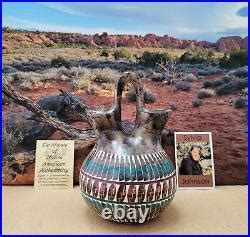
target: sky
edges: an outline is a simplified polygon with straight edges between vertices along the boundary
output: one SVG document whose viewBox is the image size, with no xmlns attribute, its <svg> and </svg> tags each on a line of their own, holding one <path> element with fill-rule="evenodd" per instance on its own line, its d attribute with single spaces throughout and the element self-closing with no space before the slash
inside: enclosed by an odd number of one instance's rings
<svg viewBox="0 0 250 237">
<path fill-rule="evenodd" d="M 244 37 L 248 34 L 248 3 L 231 2 L 225 3 L 211 2 L 201 3 L 197 2 L 193 3 L 188 2 L 176 3 L 127 3 L 123 2 L 117 3 L 93 3 L 65 2 L 57 3 L 53 2 L 43 3 L 26 3 L 4 2 L 2 5 L 2 24 L 13 28 L 33 30 L 62 32 L 92 34 L 106 32 L 109 34 L 133 34 L 144 35 L 148 33 L 153 33 L 160 36 L 167 35 L 182 39 L 208 40 L 214 42 L 219 38 L 223 36 L 238 35 Z"/>
</svg>

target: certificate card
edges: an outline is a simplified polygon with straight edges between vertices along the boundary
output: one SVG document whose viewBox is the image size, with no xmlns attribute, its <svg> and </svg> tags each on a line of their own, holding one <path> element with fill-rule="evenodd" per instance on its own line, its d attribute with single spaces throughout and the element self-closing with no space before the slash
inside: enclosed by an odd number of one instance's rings
<svg viewBox="0 0 250 237">
<path fill-rule="evenodd" d="M 213 157 L 212 136 L 211 132 L 175 132 L 175 155 L 177 178 L 177 187 L 180 189 L 207 189 L 215 187 L 215 183 L 214 164 Z"/>
<path fill-rule="evenodd" d="M 37 140 L 36 152 L 35 173 L 35 188 L 44 189 L 64 189 L 73 188 L 74 149 L 74 140 Z"/>
</svg>

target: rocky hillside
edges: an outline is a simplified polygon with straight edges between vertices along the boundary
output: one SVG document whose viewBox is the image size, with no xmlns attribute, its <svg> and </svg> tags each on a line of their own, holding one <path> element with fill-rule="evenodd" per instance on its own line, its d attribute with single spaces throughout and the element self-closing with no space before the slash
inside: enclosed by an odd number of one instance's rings
<svg viewBox="0 0 250 237">
<path fill-rule="evenodd" d="M 193 48 L 197 46 L 205 48 L 215 48 L 221 52 L 225 52 L 237 48 L 247 49 L 248 37 L 242 38 L 238 36 L 234 36 L 224 37 L 220 38 L 216 43 L 212 43 L 207 41 L 185 40 L 178 39 L 167 35 L 162 36 L 158 36 L 154 34 L 146 34 L 145 36 L 137 35 L 108 35 L 107 33 L 91 35 L 85 35 L 77 33 L 68 33 L 46 32 L 24 32 L 20 31 L 14 32 L 7 32 L 3 31 L 3 47 L 7 48 L 9 47 L 16 46 L 20 44 L 25 45 L 39 45 L 43 44 L 49 46 L 60 43 L 68 44 L 72 43 L 77 44 L 82 44 L 88 47 L 94 45 L 112 47 L 133 47 L 137 48 L 150 47 L 169 47 L 185 49 L 188 48 Z"/>
<path fill-rule="evenodd" d="M 242 38 L 239 36 L 231 36 L 227 37 L 221 37 L 218 41 L 217 40 L 216 47 L 218 51 L 223 52 L 230 51 L 230 50 L 239 48 L 242 49 L 248 49 L 248 36 L 244 38 Z"/>
</svg>

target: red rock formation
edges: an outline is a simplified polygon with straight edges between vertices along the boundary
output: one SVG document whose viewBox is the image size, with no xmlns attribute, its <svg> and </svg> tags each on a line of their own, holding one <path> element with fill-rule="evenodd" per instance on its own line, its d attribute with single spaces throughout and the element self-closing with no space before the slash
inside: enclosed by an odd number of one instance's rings
<svg viewBox="0 0 250 237">
<path fill-rule="evenodd" d="M 221 52 L 225 52 L 230 51 L 234 49 L 239 49 L 244 48 L 242 49 L 247 49 L 247 37 L 244 39 L 243 39 L 239 36 L 231 36 L 227 37 L 223 37 L 218 40 L 216 44 L 216 46 L 217 50 Z"/>
<path fill-rule="evenodd" d="M 207 41 L 183 40 L 179 39 L 166 35 L 162 36 L 158 36 L 151 33 L 144 36 L 132 35 L 110 35 L 106 32 L 100 35 L 99 34 L 91 35 L 85 35 L 77 33 L 73 33 L 41 32 L 19 32 L 11 33 L 3 32 L 3 47 L 9 47 L 20 44 L 30 45 L 31 44 L 44 44 L 63 43 L 72 44 L 70 43 L 78 44 L 82 44 L 88 47 L 94 45 L 104 46 L 109 47 L 132 47 L 136 48 L 149 47 L 166 47 L 181 48 L 181 49 L 198 47 L 209 48 L 216 48 L 218 51 L 223 52 L 229 51 L 236 48 L 240 48 L 247 49 L 248 37 L 242 38 L 238 36 L 234 36 L 224 37 L 220 38 L 215 44 Z"/>
<path fill-rule="evenodd" d="M 248 50 L 248 36 L 244 38 L 241 43 L 241 48 L 244 49 Z"/>
</svg>

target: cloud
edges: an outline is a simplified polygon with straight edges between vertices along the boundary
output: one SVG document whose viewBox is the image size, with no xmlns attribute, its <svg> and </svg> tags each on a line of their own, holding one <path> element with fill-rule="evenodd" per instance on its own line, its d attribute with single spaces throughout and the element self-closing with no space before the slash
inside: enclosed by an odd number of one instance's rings
<svg viewBox="0 0 250 237">
<path fill-rule="evenodd" d="M 129 31 L 119 30 L 112 28 L 104 28 L 100 27 L 98 28 L 90 27 L 92 28 L 84 27 L 75 27 L 62 25 L 54 24 L 45 24 L 27 20 L 15 17 L 6 17 L 8 18 L 3 19 L 3 26 L 8 26 L 13 28 L 26 29 L 33 29 L 41 31 L 52 32 L 76 33 L 89 34 L 94 34 L 98 33 L 100 34 L 104 32 L 108 32 L 110 34 L 144 34 L 141 32 L 137 32 Z"/>
<path fill-rule="evenodd" d="M 25 23 L 26 15 L 18 16 L 20 23 L 16 18 L 15 22 L 11 21 L 11 26 L 20 25 L 20 28 L 28 27 L 46 31 L 78 32 L 85 34 L 91 34 L 105 32 L 112 34 L 139 34 L 143 35 L 147 33 L 154 33 L 158 35 L 163 35 L 167 34 L 182 39 L 191 39 L 215 41 L 224 34 L 234 33 L 239 32 L 240 36 L 244 36 L 248 33 L 243 30 L 248 28 L 248 17 L 241 17 L 246 13 L 242 13 L 243 9 L 247 8 L 247 3 L 206 2 L 202 3 L 196 2 L 183 2 L 179 3 L 175 2 L 169 3 L 152 2 L 144 3 L 123 3 L 125 2 L 117 3 L 87 2 L 83 3 L 77 2 L 64 2 L 58 3 L 52 2 L 42 3 L 44 11 L 53 9 L 62 20 L 56 25 L 52 15 L 46 18 L 46 25 L 41 17 L 35 22 L 30 21 Z"/>
<path fill-rule="evenodd" d="M 248 29 L 246 28 L 233 28 L 229 29 L 225 29 L 224 31 L 218 32 L 216 33 L 221 34 L 227 36 L 233 36 L 231 35 L 242 36 L 247 35 L 248 31 Z"/>
<path fill-rule="evenodd" d="M 248 7 L 242 7 L 244 8 L 240 8 L 236 13 L 236 15 L 243 17 L 248 17 Z"/>
<path fill-rule="evenodd" d="M 138 29 L 143 28 L 145 32 L 150 32 L 162 35 L 167 34 L 182 38 L 185 37 L 190 37 L 199 35 L 201 39 L 203 34 L 210 32 L 211 34 L 208 40 L 213 40 L 218 36 L 219 32 L 229 32 L 227 29 L 247 28 L 247 19 L 235 14 L 238 11 L 247 7 L 247 3 L 222 3 L 224 2 L 214 3 L 209 2 L 203 3 L 184 3 L 152 3 L 147 3 L 68 3 L 43 3 L 49 7 L 61 11 L 65 13 L 93 18 L 108 19 L 115 19 L 119 22 L 126 22 L 133 25 L 129 27 Z M 208 33 L 206 37 L 210 35 Z"/>
</svg>

